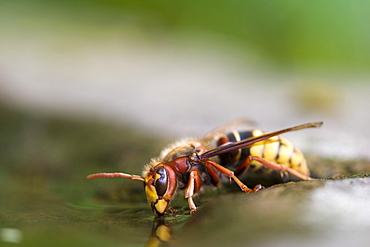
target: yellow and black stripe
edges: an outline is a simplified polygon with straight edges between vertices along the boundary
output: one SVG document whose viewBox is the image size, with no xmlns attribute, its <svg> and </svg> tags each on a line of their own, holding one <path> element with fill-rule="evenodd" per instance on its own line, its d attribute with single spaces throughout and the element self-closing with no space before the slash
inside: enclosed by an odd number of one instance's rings
<svg viewBox="0 0 370 247">
<path fill-rule="evenodd" d="M 239 166 L 250 156 L 259 157 L 271 162 L 291 168 L 301 173 L 301 174 L 309 176 L 309 171 L 307 167 L 306 161 L 301 151 L 297 148 L 288 140 L 280 136 L 276 136 L 257 143 L 249 147 L 232 151 L 218 156 L 220 165 L 227 167 L 233 167 L 235 168 Z M 220 137 L 217 141 L 216 145 L 219 146 L 228 143 L 242 140 L 251 137 L 261 136 L 264 133 L 260 130 L 257 129 L 249 131 L 233 131 Z M 273 173 L 270 169 L 265 167 L 257 161 L 252 161 L 247 173 L 257 173 L 266 177 Z"/>
</svg>

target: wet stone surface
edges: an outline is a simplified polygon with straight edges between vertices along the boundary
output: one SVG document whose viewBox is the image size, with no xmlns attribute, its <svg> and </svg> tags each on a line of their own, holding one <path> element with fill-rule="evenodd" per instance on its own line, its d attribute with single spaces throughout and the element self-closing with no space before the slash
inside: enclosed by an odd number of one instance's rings
<svg viewBox="0 0 370 247">
<path fill-rule="evenodd" d="M 370 178 L 349 178 L 337 180 L 320 180 L 282 184 L 271 187 L 257 193 L 248 195 L 238 194 L 224 195 L 201 207 L 197 213 L 189 221 L 181 235 L 186 242 L 191 238 L 195 246 L 202 246 L 206 244 L 211 244 L 215 246 L 243 246 L 247 245 L 256 246 L 310 246 L 314 245 L 325 246 L 347 246 L 353 244 L 364 247 L 370 239 L 368 234 L 370 218 L 370 210 L 367 206 L 370 202 Z"/>
</svg>

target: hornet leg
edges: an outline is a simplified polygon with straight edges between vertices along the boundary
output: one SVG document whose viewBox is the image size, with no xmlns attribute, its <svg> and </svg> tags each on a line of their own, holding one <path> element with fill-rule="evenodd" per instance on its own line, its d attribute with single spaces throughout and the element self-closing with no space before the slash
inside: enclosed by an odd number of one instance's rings
<svg viewBox="0 0 370 247">
<path fill-rule="evenodd" d="M 245 172 L 246 172 L 250 165 L 253 160 L 260 162 L 260 163 L 266 167 L 274 169 L 274 170 L 282 172 L 285 171 L 303 180 L 313 180 L 311 177 L 304 175 L 297 171 L 291 168 L 278 164 L 271 162 L 259 157 L 254 156 L 250 156 L 236 169 L 235 174 L 240 175 Z"/>
<path fill-rule="evenodd" d="M 190 213 L 193 214 L 196 210 L 196 206 L 193 200 L 193 195 L 200 191 L 201 185 L 201 179 L 199 175 L 199 170 L 195 167 L 193 167 L 190 172 L 188 183 L 185 189 L 185 198 L 187 198 L 189 207 L 190 209 Z"/>
<path fill-rule="evenodd" d="M 260 185 L 255 186 L 253 190 L 249 188 L 241 181 L 234 175 L 234 172 L 210 160 L 209 159 L 206 163 L 206 166 L 211 166 L 213 167 L 223 174 L 234 180 L 244 192 L 246 192 L 251 193 L 256 192 L 261 189 L 262 189 L 262 186 Z"/>
</svg>

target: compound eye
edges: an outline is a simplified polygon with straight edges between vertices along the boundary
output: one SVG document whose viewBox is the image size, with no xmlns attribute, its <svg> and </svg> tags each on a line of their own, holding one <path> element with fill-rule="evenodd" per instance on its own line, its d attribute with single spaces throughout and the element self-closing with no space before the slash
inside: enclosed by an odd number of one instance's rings
<svg viewBox="0 0 370 247">
<path fill-rule="evenodd" d="M 163 196 L 166 193 L 168 185 L 168 178 L 166 170 L 164 167 L 159 167 L 156 171 L 154 186 L 157 192 L 158 197 L 159 196 Z"/>
</svg>

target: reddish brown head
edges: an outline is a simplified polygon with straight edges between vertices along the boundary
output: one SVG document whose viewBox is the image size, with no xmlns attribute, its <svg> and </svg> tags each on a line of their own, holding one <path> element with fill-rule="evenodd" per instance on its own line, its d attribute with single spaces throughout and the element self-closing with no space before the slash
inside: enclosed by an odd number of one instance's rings
<svg viewBox="0 0 370 247">
<path fill-rule="evenodd" d="M 177 187 L 177 179 L 176 175 L 174 171 L 170 166 L 163 164 L 157 164 L 151 168 L 147 173 L 144 179 L 145 185 L 145 191 L 147 199 L 153 210 L 157 215 L 163 215 L 168 207 L 170 202 L 174 195 Z"/>
</svg>

